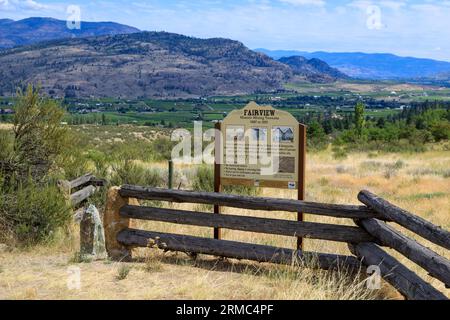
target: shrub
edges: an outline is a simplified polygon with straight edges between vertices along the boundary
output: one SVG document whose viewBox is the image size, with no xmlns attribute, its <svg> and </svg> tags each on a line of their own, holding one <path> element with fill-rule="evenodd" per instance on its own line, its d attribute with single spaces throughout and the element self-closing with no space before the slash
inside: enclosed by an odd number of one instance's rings
<svg viewBox="0 0 450 320">
<path fill-rule="evenodd" d="M 194 190 L 198 191 L 213 192 L 214 190 L 214 172 L 213 167 L 209 166 L 201 166 L 197 169 L 197 173 L 194 179 L 192 186 Z M 241 186 L 224 186 L 222 190 L 226 193 L 243 195 L 254 196 L 259 195 L 259 189 L 255 187 Z"/>
<path fill-rule="evenodd" d="M 23 183 L 31 175 L 34 181 L 42 181 L 46 176 L 53 165 L 57 157 L 67 145 L 68 131 L 60 125 L 65 112 L 52 100 L 41 98 L 39 95 L 39 89 L 35 89 L 30 85 L 25 93 L 18 91 L 18 99 L 15 107 L 14 124 L 13 157 L 10 157 L 9 161 L 1 165 L 1 169 L 8 179 L 14 177 Z"/>
<path fill-rule="evenodd" d="M 316 121 L 313 121 L 308 127 L 308 140 L 307 138 L 308 147 L 313 150 L 322 150 L 327 148 L 329 143 L 328 141 L 328 137 L 325 132 L 321 124 Z"/>
<path fill-rule="evenodd" d="M 126 265 L 121 265 L 118 270 L 118 272 L 116 276 L 116 279 L 120 281 L 120 280 L 124 280 L 129 274 L 132 268 L 130 266 Z"/>
<path fill-rule="evenodd" d="M 214 172 L 212 167 L 208 166 L 202 166 L 197 169 L 197 173 L 195 177 L 194 178 L 193 185 L 193 189 L 198 191 L 213 192 L 214 190 Z"/>
<path fill-rule="evenodd" d="M 71 142 L 71 147 L 69 147 L 62 152 L 57 159 L 57 163 L 62 172 L 62 178 L 66 180 L 72 180 L 85 174 L 90 172 L 88 160 L 81 148 L 80 149 L 74 139 L 72 144 Z"/>
<path fill-rule="evenodd" d="M 108 160 L 106 154 L 100 151 L 92 149 L 88 151 L 86 156 L 88 160 L 92 161 L 95 167 L 95 175 L 99 177 L 104 177 L 108 176 L 108 166 L 109 168 Z"/>
<path fill-rule="evenodd" d="M 339 146 L 335 146 L 332 148 L 333 154 L 333 158 L 337 160 L 346 159 L 348 156 L 348 154 L 345 148 Z"/>
<path fill-rule="evenodd" d="M 431 126 L 430 131 L 434 138 L 437 142 L 450 139 L 450 123 L 445 121 L 439 121 Z"/>
<path fill-rule="evenodd" d="M 6 240 L 13 240 L 23 245 L 31 245 L 47 241 L 51 239 L 57 229 L 63 227 L 70 221 L 71 215 L 71 210 L 64 197 L 56 186 L 40 186 L 30 181 L 25 185 L 20 184 L 16 190 L 4 190 L 0 197 L 0 228 L 7 232 L 14 239 L 3 239 Z"/>
<path fill-rule="evenodd" d="M 113 172 L 111 179 L 111 184 L 118 186 L 126 184 L 139 185 L 151 187 L 156 187 L 161 185 L 163 181 L 161 176 L 159 172 L 155 170 L 148 169 L 132 160 L 125 160 L 117 164 L 113 164 L 112 168 Z"/>
<path fill-rule="evenodd" d="M 159 138 L 152 142 L 151 146 L 152 152 L 154 156 L 154 159 L 158 161 L 165 160 L 170 160 L 171 158 L 171 154 L 174 143 L 172 142 L 167 138 Z"/>
</svg>

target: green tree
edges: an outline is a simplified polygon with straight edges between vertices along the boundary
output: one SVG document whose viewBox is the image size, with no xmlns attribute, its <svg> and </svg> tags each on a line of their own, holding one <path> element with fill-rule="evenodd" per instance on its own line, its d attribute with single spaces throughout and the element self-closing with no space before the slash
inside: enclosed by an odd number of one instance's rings
<svg viewBox="0 0 450 320">
<path fill-rule="evenodd" d="M 360 139 L 363 135 L 363 132 L 365 124 L 365 115 L 364 117 L 365 110 L 365 106 L 362 102 L 358 102 L 355 107 L 355 128 L 358 136 Z"/>
<path fill-rule="evenodd" d="M 447 121 L 440 121 L 431 125 L 430 131 L 436 141 L 438 142 L 442 140 L 446 140 L 450 139 L 450 123 Z"/>
<path fill-rule="evenodd" d="M 41 181 L 48 173 L 60 153 L 67 144 L 68 136 L 68 131 L 61 124 L 65 111 L 57 105 L 54 101 L 40 97 L 39 90 L 30 85 L 25 92 L 19 91 L 13 120 L 13 145 L 12 150 L 7 160 L 0 163 L 0 172 L 4 175 L 7 180 L 15 179 L 19 182 L 23 182 L 30 178 L 37 182 Z"/>
<path fill-rule="evenodd" d="M 71 210 L 64 196 L 50 178 L 50 169 L 59 167 L 56 162 L 68 145 L 69 134 L 65 127 L 60 125 L 65 112 L 54 101 L 40 97 L 39 90 L 29 86 L 25 92 L 18 91 L 12 132 L 0 133 L 0 150 L 2 150 L 0 157 L 0 242 L 10 242 L 16 244 L 31 245 L 52 239 L 56 230 L 70 222 Z"/>
<path fill-rule="evenodd" d="M 313 121 L 308 127 L 308 146 L 314 149 L 325 149 L 328 145 L 328 140 L 327 135 L 324 129 L 321 124 L 317 121 Z"/>
</svg>

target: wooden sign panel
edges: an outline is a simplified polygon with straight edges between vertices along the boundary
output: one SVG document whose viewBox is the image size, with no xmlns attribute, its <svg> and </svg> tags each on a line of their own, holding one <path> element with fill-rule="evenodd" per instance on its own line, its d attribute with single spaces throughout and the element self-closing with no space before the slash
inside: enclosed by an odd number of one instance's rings
<svg viewBox="0 0 450 320">
<path fill-rule="evenodd" d="M 237 185 L 297 189 L 298 200 L 304 200 L 305 196 L 306 129 L 305 125 L 301 124 L 288 112 L 277 110 L 270 106 L 261 106 L 252 101 L 244 109 L 231 112 L 222 123 L 216 123 L 216 135 L 214 181 L 214 192 L 221 192 L 222 185 Z M 221 239 L 221 228 L 214 228 L 214 239 Z M 297 249 L 301 250 L 303 246 L 303 238 L 298 238 Z M 298 212 L 297 221 L 303 221 L 303 212 Z M 214 205 L 214 213 L 220 214 L 220 206 Z"/>
<path fill-rule="evenodd" d="M 244 109 L 232 111 L 224 120 L 221 125 L 222 143 L 221 149 L 222 153 L 220 172 L 221 185 L 238 185 L 295 189 L 299 187 L 300 154 L 304 152 L 299 144 L 300 136 L 299 123 L 289 112 L 277 110 L 270 106 L 261 106 L 252 101 Z"/>
</svg>

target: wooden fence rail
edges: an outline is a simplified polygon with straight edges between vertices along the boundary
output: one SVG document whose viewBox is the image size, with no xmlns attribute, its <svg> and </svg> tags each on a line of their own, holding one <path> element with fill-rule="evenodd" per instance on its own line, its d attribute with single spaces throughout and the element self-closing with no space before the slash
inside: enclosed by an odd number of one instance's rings
<svg viewBox="0 0 450 320">
<path fill-rule="evenodd" d="M 372 193 L 368 191 L 361 191 L 358 196 L 358 199 L 381 215 L 384 220 L 394 221 L 405 228 L 410 230 L 426 239 L 447 249 L 450 250 L 450 232 L 438 226 L 436 226 L 422 218 L 415 215 L 394 205 Z"/>
<path fill-rule="evenodd" d="M 447 287 L 450 286 L 450 261 L 439 255 L 428 248 L 400 233 L 390 226 L 385 223 L 375 219 L 367 219 L 356 222 L 359 224 L 372 235 L 384 246 L 392 248 L 405 256 L 429 272 L 430 275 L 442 281 Z"/>
<path fill-rule="evenodd" d="M 381 214 L 369 209 L 365 206 L 326 204 L 294 200 L 255 197 L 247 197 L 227 194 L 206 192 L 197 192 L 177 190 L 169 190 L 126 185 L 121 187 L 120 194 L 123 197 L 134 198 L 144 200 L 154 200 L 184 203 L 209 204 L 237 208 L 257 210 L 274 211 L 303 212 L 318 215 L 323 215 L 341 218 L 377 218 L 385 220 Z"/>
<path fill-rule="evenodd" d="M 388 282 L 402 294 L 407 298 L 413 300 L 447 300 L 447 297 L 406 267 L 397 260 L 387 253 L 374 243 L 361 243 L 353 246 L 352 251 L 368 266 L 378 266 L 384 279 Z"/>
<path fill-rule="evenodd" d="M 177 251 L 193 254 L 203 254 L 231 258 L 286 264 L 298 263 L 307 266 L 313 266 L 324 269 L 335 269 L 339 266 L 359 270 L 364 266 L 378 266 L 384 279 L 408 299 L 432 299 L 442 300 L 448 298 L 381 248 L 383 246 L 392 248 L 426 270 L 430 275 L 443 282 L 446 286 L 450 286 L 450 261 L 415 241 L 403 235 L 385 222 L 395 222 L 411 230 L 421 236 L 447 249 L 449 244 L 448 232 L 366 191 L 360 192 L 359 199 L 365 206 L 327 204 L 293 200 L 241 196 L 218 193 L 169 190 L 127 185 L 110 189 L 105 215 L 107 250 L 114 259 L 130 258 L 132 247 L 155 247 L 167 251 Z M 343 242 L 348 243 L 350 250 L 355 256 L 307 252 L 297 250 L 223 240 L 132 229 L 130 219 L 155 221 L 185 225 L 227 229 L 251 232 Z M 136 199 L 215 205 L 256 210 L 298 212 L 342 218 L 354 219 L 356 226 L 349 226 L 243 216 L 232 214 L 218 214 L 161 208 L 139 206 Z"/>
<path fill-rule="evenodd" d="M 68 195 L 71 205 L 75 207 L 82 203 L 90 197 L 97 191 L 97 187 L 101 187 L 106 185 L 106 181 L 103 179 L 98 179 L 93 175 L 89 173 L 75 179 L 71 181 L 61 180 L 60 179 L 59 184 L 60 188 Z"/>
<path fill-rule="evenodd" d="M 302 222 L 242 216 L 232 215 L 224 215 L 178 210 L 147 207 L 129 206 L 125 206 L 120 209 L 121 216 L 128 218 L 135 219 L 148 220 L 196 226 L 211 227 L 270 234 L 317 239 L 355 243 L 373 241 L 375 239 L 362 229 L 357 227 L 307 222 Z"/>
<path fill-rule="evenodd" d="M 133 247 L 150 247 L 154 244 L 159 248 L 165 250 L 218 256 L 230 258 L 251 260 L 261 262 L 266 262 L 291 265 L 293 263 L 305 264 L 309 266 L 315 266 L 325 270 L 342 268 L 342 266 L 354 269 L 359 269 L 361 265 L 358 259 L 351 256 L 317 253 L 306 253 L 304 254 L 300 251 L 290 249 L 261 245 L 243 243 L 234 241 L 220 240 L 181 235 L 162 233 L 129 229 L 125 229 L 118 234 L 117 240 L 125 245 Z"/>
</svg>

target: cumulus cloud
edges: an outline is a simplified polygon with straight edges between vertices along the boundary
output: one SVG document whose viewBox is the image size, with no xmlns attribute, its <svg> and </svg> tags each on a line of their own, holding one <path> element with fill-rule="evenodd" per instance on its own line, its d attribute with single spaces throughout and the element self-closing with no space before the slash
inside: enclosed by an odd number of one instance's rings
<svg viewBox="0 0 450 320">
<path fill-rule="evenodd" d="M 25 0 L 23 1 L 19 1 L 21 6 L 26 8 L 29 9 L 36 10 L 47 9 L 48 7 L 48 6 L 37 2 L 33 0 Z"/>
<path fill-rule="evenodd" d="M 9 0 L 0 0 L 0 9 L 1 9 L 5 10 L 9 8 L 10 6 Z"/>
<path fill-rule="evenodd" d="M 50 8 L 50 6 L 45 4 L 43 4 L 34 0 L 0 0 L 0 8 L 11 11 L 18 10 L 32 10 L 37 11 L 46 9 Z"/>
</svg>

